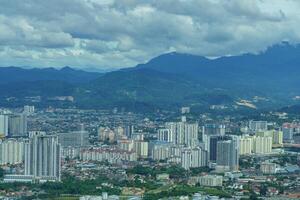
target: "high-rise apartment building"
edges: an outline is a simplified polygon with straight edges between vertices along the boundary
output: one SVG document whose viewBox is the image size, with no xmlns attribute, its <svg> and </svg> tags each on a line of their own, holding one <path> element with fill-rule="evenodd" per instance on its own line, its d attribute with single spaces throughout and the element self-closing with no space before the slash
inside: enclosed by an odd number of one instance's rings
<svg viewBox="0 0 300 200">
<path fill-rule="evenodd" d="M 282 146 L 283 144 L 283 133 L 282 131 L 274 130 L 267 130 L 269 131 L 264 131 L 256 132 L 255 136 L 266 137 L 272 137 L 272 145 L 275 146 Z"/>
<path fill-rule="evenodd" d="M 182 148 L 181 151 L 181 165 L 184 169 L 189 170 L 187 169 L 193 168 L 207 166 L 207 152 L 203 150 L 199 147 L 194 147 L 196 148 Z"/>
<path fill-rule="evenodd" d="M 272 137 L 266 137 L 254 136 L 253 139 L 253 153 L 258 154 L 267 154 L 272 152 Z"/>
<path fill-rule="evenodd" d="M 12 114 L 14 115 L 9 115 L 8 122 L 8 136 L 11 137 L 22 137 L 27 136 L 27 116 L 24 114 Z"/>
<path fill-rule="evenodd" d="M 253 137 L 251 136 L 242 136 L 240 139 L 240 143 L 239 154 L 242 155 L 247 155 L 252 154 L 253 150 Z"/>
<path fill-rule="evenodd" d="M 198 125 L 197 123 L 177 122 L 169 122 L 164 126 L 170 131 L 168 134 L 168 142 L 171 142 L 172 144 L 181 145 L 192 146 L 190 147 L 197 146 L 198 144 Z"/>
<path fill-rule="evenodd" d="M 5 139 L 7 140 L 0 141 L 0 163 L 1 165 L 10 164 L 21 164 L 24 160 L 24 142 L 23 140 L 9 139 Z"/>
<path fill-rule="evenodd" d="M 158 132 L 157 137 L 158 141 L 161 141 L 173 143 L 174 138 L 172 138 L 171 130 L 169 129 L 159 129 Z"/>
<path fill-rule="evenodd" d="M 8 115 L 6 115 L 0 114 L 0 135 L 3 136 L 8 136 Z"/>
<path fill-rule="evenodd" d="M 33 178 L 37 180 L 41 179 L 55 181 L 60 181 L 61 175 L 61 151 L 60 153 L 61 148 L 58 142 L 58 136 L 52 135 L 47 135 L 44 133 L 39 132 L 35 132 L 30 135 L 29 141 L 25 145 L 25 175 L 29 175 L 35 177 Z"/>
</svg>

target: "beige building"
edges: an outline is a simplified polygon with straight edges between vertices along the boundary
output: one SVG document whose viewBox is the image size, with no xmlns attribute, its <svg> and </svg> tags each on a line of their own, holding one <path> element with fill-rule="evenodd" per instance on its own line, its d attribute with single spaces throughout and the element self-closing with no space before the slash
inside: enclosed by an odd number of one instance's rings
<svg viewBox="0 0 300 200">
<path fill-rule="evenodd" d="M 252 153 L 253 151 L 253 137 L 251 136 L 242 136 L 240 139 L 240 143 L 239 154 L 242 155 L 248 155 Z"/>
<path fill-rule="evenodd" d="M 267 154 L 272 152 L 272 137 L 267 136 L 269 137 L 254 136 L 253 139 L 253 153 L 258 154 Z"/>
<path fill-rule="evenodd" d="M 278 147 L 279 145 L 279 147 L 283 145 L 283 132 L 281 131 L 273 130 L 269 130 L 267 131 L 258 132 L 257 131 L 256 136 L 267 137 L 272 137 L 272 146 L 274 147 Z"/>
<path fill-rule="evenodd" d="M 147 158 L 148 156 L 148 142 L 139 140 L 135 140 L 134 143 L 134 150 L 137 154 L 138 157 L 143 158 Z"/>
</svg>

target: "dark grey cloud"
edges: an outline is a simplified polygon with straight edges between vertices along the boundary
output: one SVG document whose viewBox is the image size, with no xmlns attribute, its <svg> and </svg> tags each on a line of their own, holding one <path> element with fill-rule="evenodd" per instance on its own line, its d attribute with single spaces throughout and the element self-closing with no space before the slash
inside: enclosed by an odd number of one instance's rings
<svg viewBox="0 0 300 200">
<path fill-rule="evenodd" d="M 166 0 L 55 0 L 48 1 L 42 0 L 0 0 L 0 55 L 1 65 L 54 66 L 65 66 L 111 68 L 132 66 L 138 63 L 146 61 L 152 57 L 167 52 L 176 51 L 214 57 L 225 55 L 233 55 L 248 52 L 258 52 L 273 44 L 286 40 L 297 44 L 300 39 L 300 32 L 298 26 L 300 18 L 299 10 L 300 4 L 297 0 Z"/>
</svg>

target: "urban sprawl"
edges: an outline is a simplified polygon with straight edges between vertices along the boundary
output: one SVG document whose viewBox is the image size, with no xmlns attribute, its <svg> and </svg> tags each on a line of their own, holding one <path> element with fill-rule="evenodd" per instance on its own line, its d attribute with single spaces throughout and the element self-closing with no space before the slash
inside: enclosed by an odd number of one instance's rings
<svg viewBox="0 0 300 200">
<path fill-rule="evenodd" d="M 269 117 L 264 120 L 250 119 L 238 119 L 229 116 L 221 117 L 213 117 L 209 114 L 193 115 L 189 107 L 183 107 L 179 111 L 169 112 L 158 112 L 149 116 L 123 111 L 116 108 L 112 110 L 90 110 L 50 108 L 44 109 L 37 109 L 33 106 L 25 106 L 19 109 L 0 109 L 0 157 L 1 171 L 0 196 L 4 199 L 70 199 L 93 200 L 142 199 L 194 199 L 277 199 L 300 198 L 300 153 L 300 122 L 294 119 L 289 119 L 285 113 L 268 114 L 274 118 Z"/>
</svg>

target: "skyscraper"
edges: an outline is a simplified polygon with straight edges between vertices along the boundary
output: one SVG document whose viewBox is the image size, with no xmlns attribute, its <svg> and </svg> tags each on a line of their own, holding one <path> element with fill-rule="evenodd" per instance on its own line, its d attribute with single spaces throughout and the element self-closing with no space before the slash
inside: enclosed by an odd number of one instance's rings
<svg viewBox="0 0 300 200">
<path fill-rule="evenodd" d="M 213 136 L 224 136 L 225 134 L 225 125 L 217 124 L 207 124 L 202 127 L 202 141 L 203 141 L 205 146 L 205 150 L 210 151 L 210 137 Z"/>
<path fill-rule="evenodd" d="M 236 170 L 238 169 L 239 159 L 239 153 L 237 141 L 238 140 L 232 139 L 228 140 L 217 141 L 217 157 L 216 161 L 217 165 L 217 170 L 223 171 Z"/>
<path fill-rule="evenodd" d="M 31 133 L 29 141 L 25 145 L 25 175 L 32 175 L 35 179 L 39 180 L 40 179 L 45 180 L 60 181 L 61 163 L 60 149 L 60 145 L 58 142 L 58 137 L 54 135 L 47 135 L 44 133 L 39 132 Z"/>
<path fill-rule="evenodd" d="M 209 151 L 208 149 L 209 155 L 209 160 L 215 162 L 216 162 L 217 156 L 217 145 L 218 141 L 227 140 L 231 138 L 228 136 L 213 135 L 208 137 L 209 139 Z"/>
</svg>

